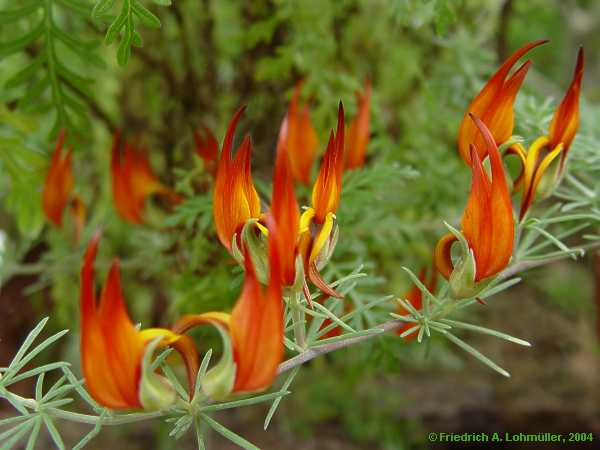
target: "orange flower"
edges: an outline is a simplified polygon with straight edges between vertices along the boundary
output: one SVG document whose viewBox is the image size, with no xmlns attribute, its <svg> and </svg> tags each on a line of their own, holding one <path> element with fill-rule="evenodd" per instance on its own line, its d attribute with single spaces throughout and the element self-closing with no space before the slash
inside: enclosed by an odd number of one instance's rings
<svg viewBox="0 0 600 450">
<path fill-rule="evenodd" d="M 267 288 L 263 288 L 259 282 L 249 254 L 244 256 L 245 278 L 242 292 L 235 305 L 231 315 L 215 312 L 185 316 L 174 325 L 173 330 L 177 333 L 183 333 L 193 327 L 202 324 L 212 324 L 225 331 L 229 337 L 226 341 L 225 346 L 231 345 L 233 353 L 228 371 L 223 370 L 227 365 L 227 361 L 221 361 L 213 370 L 219 371 L 219 383 L 227 384 L 215 390 L 218 396 L 226 397 L 231 393 L 243 393 L 263 390 L 270 386 L 276 376 L 278 367 L 283 357 L 283 307 L 280 260 L 280 251 L 282 245 L 276 225 L 269 220 L 269 242 L 268 246 L 270 274 Z M 206 377 L 212 377 L 209 370 Z M 205 379 L 204 388 L 208 386 Z"/>
<path fill-rule="evenodd" d="M 326 152 L 323 159 L 319 173 L 312 192 L 312 207 L 307 209 L 301 216 L 300 225 L 300 251 L 304 259 L 305 270 L 310 280 L 326 294 L 337 297 L 342 296 L 327 285 L 320 275 L 318 265 L 318 259 L 327 260 L 336 242 L 337 236 L 337 231 L 334 221 L 341 194 L 344 159 L 344 110 L 341 101 L 339 107 L 337 129 L 335 135 L 332 129 Z"/>
<path fill-rule="evenodd" d="M 370 79 L 366 78 L 365 85 L 364 93 L 356 92 L 358 108 L 358 112 L 356 116 L 352 121 L 347 131 L 346 142 L 346 159 L 345 166 L 348 170 L 363 167 L 369 138 L 370 107 L 371 89 Z"/>
<path fill-rule="evenodd" d="M 296 85 L 295 90 L 289 105 L 287 115 L 285 119 L 288 123 L 287 132 L 284 138 L 288 149 L 290 159 L 291 171 L 294 179 L 306 184 L 310 184 L 310 173 L 319 143 L 318 138 L 310 119 L 309 104 L 300 104 L 300 93 L 304 82 L 300 81 Z"/>
<path fill-rule="evenodd" d="M 258 219 L 261 213 L 260 200 L 254 185 L 251 173 L 251 155 L 252 149 L 249 136 L 246 136 L 236 152 L 236 156 L 232 159 L 232 149 L 233 137 L 236 127 L 241 115 L 245 109 L 244 105 L 233 116 L 226 133 L 217 169 L 213 199 L 213 214 L 218 236 L 223 245 L 231 252 L 232 246 L 232 240 L 235 234 L 239 232 L 245 223 L 252 218 Z"/>
<path fill-rule="evenodd" d="M 508 74 L 517 61 L 526 53 L 535 47 L 547 42 L 547 40 L 539 40 L 528 44 L 515 51 L 499 68 L 467 108 L 459 129 L 458 140 L 459 151 L 463 160 L 469 164 L 471 163 L 470 152 L 470 144 L 474 144 L 482 161 L 485 157 L 486 145 L 474 124 L 467 115 L 471 113 L 479 117 L 490 131 L 496 144 L 500 145 L 511 137 L 514 125 L 514 116 L 513 105 L 518 91 L 531 64 L 531 61 L 527 61 L 523 64 L 507 79 Z"/>
<path fill-rule="evenodd" d="M 338 121 L 337 130 L 335 136 L 332 130 L 326 152 L 324 156 L 318 176 L 313 188 L 312 195 L 312 202 L 315 214 L 314 221 L 319 224 L 323 224 L 326 220 L 328 215 L 334 214 L 339 204 L 341 193 L 344 158 L 344 111 L 342 103 L 340 102 L 338 114 Z"/>
<path fill-rule="evenodd" d="M 295 284 L 296 278 L 296 261 L 298 253 L 298 240 L 300 219 L 299 206 L 295 195 L 293 181 L 291 174 L 289 155 L 285 138 L 287 126 L 287 119 L 283 120 L 281 127 L 276 152 L 277 153 L 274 172 L 271 208 L 271 212 L 281 237 L 282 247 L 280 253 L 281 258 L 280 262 L 281 266 L 282 281 L 285 286 L 291 286 Z"/>
<path fill-rule="evenodd" d="M 476 147 L 472 144 L 471 149 L 472 185 L 471 192 L 462 219 L 462 231 L 474 258 L 474 282 L 478 282 L 496 274 L 506 267 L 512 254 L 514 235 L 514 222 L 510 197 L 501 158 L 493 137 L 482 121 L 475 116 L 470 116 L 484 137 L 487 148 L 485 154 L 489 154 L 491 166 L 492 179 L 491 183 L 483 167 Z M 453 234 L 448 234 L 437 243 L 435 260 L 437 268 L 444 277 L 449 278 L 454 269 L 451 258 L 451 245 L 456 239 Z M 469 254 L 462 257 L 468 258 Z"/>
<path fill-rule="evenodd" d="M 265 389 L 270 386 L 276 375 L 278 367 L 283 358 L 283 307 L 279 251 L 281 244 L 275 241 L 279 238 L 272 223 L 269 228 L 271 233 L 269 240 L 269 260 L 270 270 L 268 287 L 264 290 L 258 281 L 249 257 L 245 257 L 245 266 L 246 276 L 242 293 L 232 312 L 231 321 L 231 334 L 237 370 L 233 392 L 251 392 Z"/>
<path fill-rule="evenodd" d="M 81 199 L 76 195 L 72 194 L 73 187 L 72 158 L 72 150 L 70 147 L 63 155 L 63 147 L 66 134 L 64 130 L 59 134 L 43 190 L 42 206 L 45 214 L 50 222 L 59 227 L 62 225 L 62 218 L 65 207 L 69 205 L 75 223 L 76 237 L 77 241 L 85 221 L 85 207 Z"/>
<path fill-rule="evenodd" d="M 142 363 L 146 345 L 158 337 L 162 337 L 161 346 L 169 345 L 179 351 L 185 361 L 190 389 L 190 396 L 194 391 L 195 378 L 198 367 L 198 356 L 192 341 L 187 336 L 179 336 L 167 329 L 153 328 L 139 331 L 129 318 L 124 302 L 120 281 L 118 259 L 113 262 L 98 304 L 96 299 L 94 281 L 94 262 L 101 233 L 96 233 L 88 245 L 81 271 L 81 290 L 80 297 L 81 319 L 81 352 L 82 368 L 88 390 L 94 399 L 103 406 L 113 409 L 140 408 L 144 406 L 144 399 L 141 394 Z"/>
<path fill-rule="evenodd" d="M 47 218 L 57 226 L 61 226 L 63 212 L 69 200 L 73 186 L 72 161 L 72 149 L 68 149 L 63 155 L 63 148 L 65 137 L 65 132 L 64 130 L 59 133 L 54 153 L 52 157 L 43 192 L 43 208 Z"/>
<path fill-rule="evenodd" d="M 218 158 L 218 143 L 212 131 L 208 127 L 204 126 L 202 128 L 202 133 L 199 131 L 195 131 L 194 136 L 196 147 L 196 152 L 203 161 L 205 170 L 207 170 L 210 174 L 214 176 L 216 172 L 216 162 Z"/>
<path fill-rule="evenodd" d="M 111 157 L 111 168 L 113 200 L 118 214 L 125 220 L 132 223 L 143 223 L 142 213 L 146 198 L 152 195 L 162 195 L 174 203 L 180 202 L 180 198 L 176 193 L 159 181 L 152 171 L 147 156 L 147 151 L 138 149 L 126 141 L 121 155 L 121 146 L 120 133 L 116 132 L 113 141 Z"/>
<path fill-rule="evenodd" d="M 420 310 L 422 307 L 422 292 L 416 284 L 402 297 L 413 306 L 416 310 Z M 428 281 L 426 279 L 426 268 L 422 268 L 419 274 L 419 279 L 426 287 L 430 292 L 434 292 L 437 284 L 437 272 L 432 268 L 430 277 Z M 401 327 L 395 331 L 398 336 L 415 326 L 415 324 L 411 322 L 407 322 Z M 409 315 L 410 311 L 398 302 L 397 314 L 402 315 Z M 417 330 L 403 337 L 408 341 L 414 339 L 417 335 Z"/>
<path fill-rule="evenodd" d="M 564 170 L 567 153 L 576 133 L 579 122 L 579 96 L 584 66 L 584 55 L 582 47 L 579 51 L 573 78 L 565 96 L 555 113 L 549 131 L 549 136 L 542 136 L 535 140 L 527 151 L 521 144 L 517 143 L 511 146 L 506 153 L 516 155 L 522 164 L 522 170 L 514 185 L 515 192 L 523 185 L 523 193 L 521 198 L 520 215 L 520 220 L 522 220 L 531 206 L 543 176 L 557 156 L 561 156 L 558 171 L 553 181 L 556 183 Z"/>
</svg>

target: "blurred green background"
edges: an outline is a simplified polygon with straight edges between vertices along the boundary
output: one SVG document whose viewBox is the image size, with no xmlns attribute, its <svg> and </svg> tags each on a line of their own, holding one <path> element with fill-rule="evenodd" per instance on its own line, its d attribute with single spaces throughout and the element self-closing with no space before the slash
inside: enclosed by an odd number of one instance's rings
<svg viewBox="0 0 600 450">
<path fill-rule="evenodd" d="M 193 130 L 206 123 L 220 139 L 234 110 L 243 103 L 249 105 L 237 137 L 250 132 L 254 144 L 253 173 L 264 199 L 268 197 L 276 136 L 296 80 L 305 79 L 304 97 L 312 100 L 311 116 L 323 146 L 333 125 L 340 98 L 351 116 L 357 111 L 354 93 L 368 76 L 374 85 L 367 167 L 345 177 L 339 218 L 340 241 L 328 273 L 347 272 L 362 262 L 370 276 L 353 295 L 403 295 L 410 286 L 402 265 L 417 271 L 430 263 L 432 248 L 444 230 L 442 220 L 456 224 L 466 201 L 471 176 L 455 149 L 456 133 L 465 108 L 498 64 L 523 43 L 546 37 L 552 42 L 530 53 L 534 63 L 516 103 L 517 134 L 544 133 L 553 110 L 570 81 L 579 44 L 586 48 L 581 135 L 598 148 L 600 141 L 600 51 L 600 2 L 589 0 L 387 0 L 258 0 L 254 1 L 176 0 L 168 7 L 144 2 L 160 19 L 160 29 L 138 24 L 144 46 L 132 48 L 127 65 L 117 64 L 118 44 L 102 45 L 106 22 L 69 7 L 69 1 L 48 0 L 57 26 L 72 37 L 78 53 L 61 41 L 51 50 L 56 59 L 79 75 L 60 78 L 41 94 L 34 88 L 54 72 L 42 63 L 27 82 L 17 83 L 14 76 L 48 48 L 44 37 L 13 53 L 6 43 L 30 30 L 36 17 L 13 21 L 1 12 L 14 9 L 15 2 L 0 0 L 0 333 L 0 365 L 7 364 L 26 333 L 43 316 L 50 315 L 52 327 L 74 329 L 55 356 L 77 363 L 78 272 L 84 244 L 99 224 L 105 227 L 97 280 L 103 279 L 111 257 L 120 256 L 125 294 L 132 316 L 146 325 L 165 325 L 184 312 L 229 308 L 237 296 L 241 278 L 213 233 L 208 176 L 194 156 Z M 261 430 L 266 408 L 254 407 L 222 413 L 218 419 L 264 449 L 383 449 L 428 448 L 428 431 L 594 432 L 600 439 L 600 375 L 594 254 L 578 262 L 563 262 L 525 274 L 523 283 L 469 313 L 471 321 L 532 341 L 533 349 L 516 348 L 489 338 L 473 339 L 478 348 L 511 371 L 511 379 L 502 378 L 441 339 L 419 346 L 390 335 L 313 361 L 297 376 L 293 395 L 284 400 L 268 432 Z M 174 211 L 159 202 L 147 206 L 147 224 L 135 227 L 117 217 L 112 204 L 109 168 L 111 134 L 116 129 L 149 145 L 152 165 L 161 179 L 189 198 Z M 74 150 L 75 188 L 88 207 L 89 217 L 81 243 L 75 245 L 68 231 L 47 226 L 41 211 L 41 191 L 57 127 L 67 127 Z M 171 441 L 166 426 L 158 422 L 105 431 L 87 449 L 194 449 L 192 440 Z M 220 436 L 210 436 L 208 448 L 234 448 Z M 209 333 L 202 342 L 208 348 L 215 341 Z M 305 204 L 309 189 L 298 190 Z M 84 431 L 72 428 L 73 440 Z M 33 388 L 23 383 L 22 394 Z"/>
</svg>

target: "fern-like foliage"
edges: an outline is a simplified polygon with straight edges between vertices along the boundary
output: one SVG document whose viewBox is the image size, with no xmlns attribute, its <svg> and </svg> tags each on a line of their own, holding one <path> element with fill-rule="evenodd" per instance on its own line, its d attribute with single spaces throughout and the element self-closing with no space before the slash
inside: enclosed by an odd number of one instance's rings
<svg viewBox="0 0 600 450">
<path fill-rule="evenodd" d="M 89 125 L 88 110 L 83 98 L 93 96 L 90 87 L 93 81 L 72 68 L 70 63 L 79 58 L 81 64 L 103 67 L 103 62 L 94 52 L 97 43 L 82 40 L 79 36 L 67 31 L 66 25 L 71 16 L 90 17 L 90 8 L 81 0 L 30 0 L 25 2 L 14 2 L 21 5 L 0 12 L 0 27 L 13 27 L 17 36 L 7 41 L 0 42 L 0 61 L 15 54 L 24 53 L 28 56 L 26 64 L 10 77 L 5 84 L 5 89 L 19 89 L 18 106 L 23 109 L 42 112 L 54 110 L 54 120 L 50 135 L 56 135 L 61 127 L 80 132 Z"/>
<path fill-rule="evenodd" d="M 140 23 L 151 28 L 159 28 L 161 25 L 159 18 L 143 5 L 140 0 L 123 0 L 118 14 L 116 17 L 110 14 L 117 0 L 97 0 L 92 12 L 92 16 L 96 21 L 110 23 L 105 36 L 105 44 L 110 45 L 116 41 L 120 35 L 120 40 L 117 52 L 117 60 L 120 65 L 125 65 L 128 61 L 131 54 L 131 46 L 142 47 L 142 39 L 140 34 L 136 27 Z M 151 0 L 156 4 L 166 6 L 171 5 L 171 0 Z"/>
</svg>

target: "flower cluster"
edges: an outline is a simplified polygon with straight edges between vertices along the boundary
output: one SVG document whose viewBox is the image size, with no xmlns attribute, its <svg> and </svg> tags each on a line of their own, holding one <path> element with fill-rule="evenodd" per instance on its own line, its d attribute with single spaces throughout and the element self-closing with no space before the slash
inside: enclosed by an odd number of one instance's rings
<svg viewBox="0 0 600 450">
<path fill-rule="evenodd" d="M 461 157 L 471 166 L 472 174 L 471 192 L 461 222 L 461 234 L 455 230 L 441 238 L 435 249 L 435 264 L 440 273 L 449 280 L 452 294 L 457 298 L 475 297 L 509 264 L 515 245 L 515 222 L 509 184 L 500 149 L 504 149 L 504 155 L 517 155 L 522 164 L 522 171 L 513 183 L 512 194 L 521 196 L 518 214 L 519 222 L 523 220 L 532 204 L 541 182 L 556 157 L 560 154 L 560 162 L 553 174 L 549 174 L 545 195 L 549 193 L 557 186 L 564 171 L 569 149 L 578 127 L 579 117 L 579 96 L 584 64 L 583 48 L 579 52 L 573 79 L 552 120 L 548 136 L 543 136 L 535 140 L 528 151 L 513 137 L 514 119 L 513 103 L 532 61 L 525 62 L 509 77 L 509 73 L 518 60 L 530 50 L 547 41 L 536 41 L 522 47 L 510 56 L 490 79 L 468 107 L 459 129 L 458 146 Z M 452 256 L 452 244 L 458 241 L 461 247 L 460 256 L 454 262 Z M 491 171 L 491 181 L 483 163 L 488 158 Z"/>
<path fill-rule="evenodd" d="M 475 297 L 496 278 L 509 263 L 516 245 L 516 226 L 521 224 L 533 202 L 542 181 L 546 179 L 542 194 L 549 195 L 557 186 L 564 172 L 569 148 L 575 136 L 579 122 L 579 95 L 583 75 L 584 57 L 583 49 L 579 50 L 573 78 L 565 95 L 553 116 L 548 135 L 535 139 L 527 151 L 514 135 L 514 102 L 532 62 L 528 60 L 510 74 L 517 61 L 531 50 L 548 41 L 540 40 L 528 44 L 515 51 L 492 76 L 467 108 L 459 128 L 457 145 L 460 156 L 471 167 L 472 177 L 471 191 L 462 218 L 460 231 L 453 229 L 439 240 L 434 250 L 434 264 L 438 272 L 449 281 L 451 295 L 457 299 Z M 516 220 L 513 206 L 509 177 L 503 162 L 503 156 L 516 155 L 521 163 L 521 171 L 512 184 L 512 195 L 521 197 Z M 422 306 L 422 292 L 416 285 L 403 297 L 418 311 Z M 429 291 L 435 290 L 435 272 L 426 283 L 424 269 L 418 278 Z M 458 242 L 460 249 L 458 257 L 453 258 L 453 244 Z M 403 316 L 409 312 L 400 303 L 396 312 Z M 553 173 L 548 173 L 551 165 L 561 155 Z M 401 335 L 412 326 L 408 323 L 397 332 Z M 489 161 L 489 172 L 485 166 L 485 160 Z M 407 338 L 415 336 L 410 332 Z"/>
<path fill-rule="evenodd" d="M 244 138 L 233 155 L 234 134 L 245 108 L 240 108 L 231 118 L 219 156 L 217 140 L 207 127 L 195 135 L 197 155 L 202 158 L 206 171 L 214 176 L 213 205 L 214 223 L 219 241 L 242 266 L 245 273 L 242 291 L 231 313 L 217 311 L 184 315 L 170 329 L 156 328 L 139 330 L 130 319 L 126 309 L 120 282 L 118 259 L 113 262 L 99 300 L 95 296 L 93 265 L 101 233 L 96 233 L 88 245 L 81 272 L 81 354 L 83 370 L 90 395 L 101 404 L 112 409 L 140 408 L 149 409 L 165 408 L 175 402 L 175 391 L 168 379 L 151 368 L 152 356 L 156 349 L 169 346 L 178 351 L 187 367 L 189 393 L 193 396 L 199 364 L 199 356 L 194 343 L 186 334 L 192 327 L 209 324 L 217 329 L 223 341 L 223 353 L 219 362 L 207 371 L 201 381 L 201 391 L 212 400 L 222 400 L 233 395 L 260 391 L 270 387 L 284 354 L 284 305 L 303 291 L 310 304 L 309 282 L 322 291 L 321 299 L 331 296 L 342 297 L 321 278 L 320 271 L 333 253 L 338 234 L 335 213 L 340 200 L 346 148 L 352 152 L 352 168 L 361 167 L 368 140 L 368 108 L 370 84 L 365 95 L 359 99 L 359 111 L 349 130 L 345 128 L 344 109 L 340 101 L 336 131 L 332 131 L 312 192 L 312 204 L 302 214 L 294 190 L 294 181 L 304 182 L 308 179 L 318 143 L 306 105 L 298 112 L 299 84 L 281 125 L 276 150 L 270 207 L 264 211 L 252 178 L 251 167 L 252 144 L 249 135 Z M 128 142 L 122 143 L 118 132 L 114 138 L 111 162 L 113 198 L 117 213 L 128 222 L 141 223 L 145 198 L 155 193 L 174 201 L 179 201 L 178 195 L 161 183 L 151 171 L 145 152 Z M 346 135 L 353 140 L 346 146 Z M 311 137 L 305 140 L 307 129 Z"/>
<path fill-rule="evenodd" d="M 262 202 L 255 186 L 251 171 L 252 141 L 247 134 L 234 151 L 235 132 L 246 108 L 241 106 L 231 118 L 220 149 L 213 133 L 206 127 L 195 134 L 196 151 L 213 183 L 213 219 L 219 241 L 244 270 L 243 288 L 231 313 L 222 310 L 181 316 L 170 328 L 137 329 L 129 318 L 121 290 L 118 261 L 113 262 L 98 302 L 95 297 L 93 264 L 101 235 L 95 234 L 87 248 L 81 273 L 81 354 L 83 370 L 90 393 L 99 403 L 110 408 L 163 408 L 176 402 L 175 388 L 150 365 L 155 349 L 168 346 L 178 351 L 186 366 L 190 396 L 194 393 L 200 358 L 193 340 L 185 334 L 192 328 L 208 324 L 218 330 L 223 343 L 223 356 L 200 380 L 202 392 L 210 399 L 221 400 L 239 394 L 262 391 L 272 384 L 284 355 L 284 312 L 287 305 L 293 311 L 302 295 L 312 307 L 311 285 L 320 291 L 317 301 L 344 297 L 323 279 L 321 272 L 333 254 L 340 233 L 336 213 L 340 203 L 344 170 L 353 170 L 364 166 L 369 138 L 371 84 L 367 78 L 363 92 L 357 92 L 357 113 L 347 128 L 343 105 L 339 104 L 336 128 L 331 130 L 316 177 L 311 177 L 320 141 L 311 122 L 309 102 L 301 102 L 302 82 L 298 83 L 280 127 L 276 146 L 270 203 Z M 397 312 L 402 315 L 423 308 L 423 287 L 435 291 L 438 271 L 448 281 L 452 299 L 475 298 L 509 265 L 516 243 L 516 233 L 539 192 L 547 195 L 556 187 L 566 168 L 568 152 L 578 127 L 580 90 L 584 64 L 583 49 L 579 52 L 573 79 L 550 124 L 548 135 L 537 138 L 527 151 L 513 134 L 515 119 L 513 105 L 532 62 L 528 60 L 510 74 L 520 57 L 547 41 L 535 41 L 519 49 L 505 61 L 468 106 L 459 128 L 457 145 L 460 156 L 470 166 L 472 182 L 459 230 L 452 228 L 436 244 L 432 271 L 421 270 L 418 285 L 411 288 Z M 115 134 L 111 156 L 112 193 L 117 213 L 131 223 L 142 223 L 146 197 L 157 194 L 176 204 L 182 198 L 158 179 L 151 170 L 145 149 L 121 140 L 119 133 Z M 69 202 L 81 229 L 83 222 L 82 202 L 72 192 L 71 150 L 62 156 L 64 135 L 60 135 L 44 191 L 44 210 L 52 222 L 60 226 L 62 211 Z M 313 181 L 309 205 L 301 209 L 293 183 L 309 184 Z M 523 168 L 512 183 L 503 158 L 516 154 Z M 407 340 L 416 337 L 409 323 L 396 332 Z M 520 209 L 513 208 L 513 196 L 520 196 Z M 336 326 L 324 337 L 333 337 L 341 332 Z"/>
</svg>

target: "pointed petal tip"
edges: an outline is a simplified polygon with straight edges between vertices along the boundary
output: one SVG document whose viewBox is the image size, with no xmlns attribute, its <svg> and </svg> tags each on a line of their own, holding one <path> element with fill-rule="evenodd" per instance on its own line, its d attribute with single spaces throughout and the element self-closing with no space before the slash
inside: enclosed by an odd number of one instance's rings
<svg viewBox="0 0 600 450">
<path fill-rule="evenodd" d="M 88 267 L 92 265 L 96 255 L 100 240 L 101 239 L 103 230 L 100 226 L 93 234 L 89 241 L 88 245 L 85 252 L 84 259 L 84 263 L 83 268 Z"/>
<path fill-rule="evenodd" d="M 583 71 L 584 63 L 584 47 L 580 46 L 578 50 L 576 66 L 575 71 L 577 73 Z"/>
</svg>

